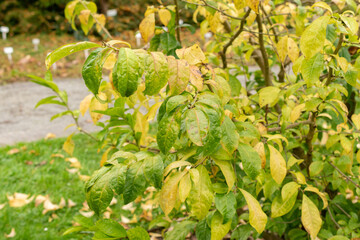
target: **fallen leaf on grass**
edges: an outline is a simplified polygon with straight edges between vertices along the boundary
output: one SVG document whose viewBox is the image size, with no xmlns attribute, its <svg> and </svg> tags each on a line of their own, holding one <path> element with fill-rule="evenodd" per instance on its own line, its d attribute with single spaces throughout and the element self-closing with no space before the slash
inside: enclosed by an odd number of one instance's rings
<svg viewBox="0 0 360 240">
<path fill-rule="evenodd" d="M 68 173 L 74 174 L 79 171 L 79 169 L 73 168 L 69 169 L 66 169 L 66 171 L 70 172 Z"/>
<path fill-rule="evenodd" d="M 79 173 L 78 172 L 79 178 L 81 181 L 85 181 L 85 182 L 89 180 L 90 178 L 91 177 L 86 175 L 82 175 Z"/>
<path fill-rule="evenodd" d="M 70 208 L 76 206 L 76 203 L 74 202 L 70 199 L 68 199 L 68 208 Z"/>
<path fill-rule="evenodd" d="M 56 154 L 52 154 L 51 157 L 52 158 L 64 158 L 64 155 L 59 153 L 54 153 Z"/>
<path fill-rule="evenodd" d="M 48 133 L 45 137 L 44 139 L 46 140 L 56 138 L 56 135 L 53 133 Z"/>
<path fill-rule="evenodd" d="M 6 153 L 9 155 L 12 155 L 20 152 L 20 150 L 16 148 L 14 148 L 10 150 Z"/>
<path fill-rule="evenodd" d="M 47 199 L 45 200 L 43 205 L 44 209 L 42 212 L 42 214 L 45 214 L 50 211 L 55 211 L 62 208 L 66 205 L 66 203 L 64 199 L 65 198 L 61 198 L 59 205 L 55 204 L 54 204 L 49 200 L 51 199 Z"/>
<path fill-rule="evenodd" d="M 16 228 L 12 228 L 10 233 L 8 234 L 4 233 L 6 234 L 4 234 L 6 238 L 11 238 L 15 237 L 16 234 L 15 229 Z"/>
<path fill-rule="evenodd" d="M 77 158 L 73 157 L 69 158 L 66 158 L 65 161 L 70 162 L 70 167 L 76 168 L 79 169 L 81 168 L 81 164 L 78 160 Z"/>
<path fill-rule="evenodd" d="M 47 200 L 48 198 L 49 200 L 49 196 L 48 195 L 44 196 L 42 195 L 38 195 L 35 199 L 35 207 L 39 206 L 41 204 Z"/>
<path fill-rule="evenodd" d="M 93 216 L 94 214 L 94 212 L 93 211 L 87 212 L 83 211 L 79 211 L 79 213 L 85 217 L 89 218 Z"/>
<path fill-rule="evenodd" d="M 27 165 L 33 165 L 33 162 L 31 161 L 26 160 L 25 163 Z"/>
<path fill-rule="evenodd" d="M 39 152 L 38 152 L 34 150 L 30 150 L 29 153 L 30 154 L 37 156 L 39 155 Z"/>
<path fill-rule="evenodd" d="M 0 204 L 0 210 L 4 208 L 6 204 L 5 202 L 4 204 Z"/>
<path fill-rule="evenodd" d="M 7 197 L 9 201 L 9 206 L 12 207 L 21 207 L 26 205 L 32 201 L 34 197 L 35 196 L 30 197 L 30 194 L 16 193 L 13 194 L 15 195 L 7 195 Z"/>
</svg>

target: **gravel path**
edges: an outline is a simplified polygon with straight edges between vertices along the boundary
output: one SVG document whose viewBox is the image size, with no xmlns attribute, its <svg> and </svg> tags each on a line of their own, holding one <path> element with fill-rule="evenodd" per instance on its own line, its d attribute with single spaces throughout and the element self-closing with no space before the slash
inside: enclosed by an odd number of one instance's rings
<svg viewBox="0 0 360 240">
<path fill-rule="evenodd" d="M 50 118 L 55 114 L 63 111 L 63 107 L 55 105 L 43 105 L 34 110 L 34 108 L 37 102 L 41 99 L 50 96 L 54 93 L 47 88 L 43 87 L 31 82 L 20 82 L 1 86 L 0 87 L 0 146 L 11 145 L 17 142 L 25 142 L 37 140 L 44 138 L 49 133 L 54 133 L 57 137 L 66 136 L 74 131 L 74 127 L 70 128 L 65 131 L 64 128 L 73 122 L 71 116 L 64 116 L 50 122 Z M 69 102 L 71 109 L 78 109 L 82 99 L 89 94 L 85 85 L 82 79 L 63 79 L 59 80 L 55 80 L 61 90 L 67 90 L 69 97 Z M 92 124 L 89 114 L 80 117 L 80 125 L 85 129 L 89 131 L 96 131 L 97 127 Z"/>
</svg>

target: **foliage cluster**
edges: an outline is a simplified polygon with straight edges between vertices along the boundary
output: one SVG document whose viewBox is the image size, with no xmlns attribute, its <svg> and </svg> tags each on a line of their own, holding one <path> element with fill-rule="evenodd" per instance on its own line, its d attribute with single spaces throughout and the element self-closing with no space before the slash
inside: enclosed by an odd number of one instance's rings
<svg viewBox="0 0 360 240">
<path fill-rule="evenodd" d="M 360 66 L 358 35 L 358 9 L 354 1 L 317 2 L 309 6 L 297 1 L 224 0 L 220 1 L 192 0 L 185 2 L 187 8 L 194 10 L 194 22 L 199 21 L 201 35 L 211 31 L 215 37 L 205 46 L 205 52 L 197 45 L 182 47 L 178 23 L 180 11 L 177 0 L 174 5 L 148 8 L 139 28 L 145 42 L 149 42 L 149 49 L 133 49 L 124 41 L 111 40 L 101 45 L 90 42 L 83 42 L 66 45 L 53 51 L 46 59 L 47 69 L 59 59 L 81 50 L 94 48 L 83 67 L 82 74 L 86 85 L 92 93 L 82 101 L 79 111 L 67 110 L 55 116 L 70 115 L 74 118 L 77 129 L 95 139 L 105 151 L 100 169 L 95 172 L 85 187 L 88 204 L 99 216 L 105 210 L 114 196 L 123 199 L 125 204 L 135 201 L 150 185 L 158 189 L 156 200 L 164 213 L 152 224 L 165 229 L 165 239 L 184 239 L 190 232 L 200 239 L 222 239 L 229 233 L 233 239 L 259 238 L 270 239 L 347 239 L 359 237 L 360 152 L 357 147 L 359 142 L 360 115 L 355 101 L 358 97 Z M 149 239 L 146 230 L 126 230 L 113 220 L 101 220 L 93 226 L 85 225 L 68 231 L 95 231 L 94 239 L 111 239 L 116 238 Z M 95 25 L 105 31 L 102 24 L 91 22 L 97 16 L 90 2 L 78 0 L 68 4 L 65 11 L 68 19 L 80 18 L 84 32 Z M 56 94 L 40 101 L 39 104 L 58 104 L 67 107 L 67 95 L 56 86 L 48 71 L 44 79 L 32 76 L 33 81 L 52 89 Z M 94 122 L 103 128 L 96 137 L 86 132 L 77 125 L 77 118 L 89 109 Z M 63 146 L 70 155 L 74 147 L 70 135 Z M 256 62 L 260 70 L 250 71 L 245 62 Z M 102 68 L 110 69 L 109 81 L 102 79 Z M 110 116 L 105 121 L 99 121 L 104 115 Z M 247 77 L 242 84 L 238 80 L 243 76 Z"/>
</svg>

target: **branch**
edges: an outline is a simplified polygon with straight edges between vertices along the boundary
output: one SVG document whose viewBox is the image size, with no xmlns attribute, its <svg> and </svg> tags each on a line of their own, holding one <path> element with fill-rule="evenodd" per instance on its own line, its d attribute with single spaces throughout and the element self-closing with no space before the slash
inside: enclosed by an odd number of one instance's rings
<svg viewBox="0 0 360 240">
<path fill-rule="evenodd" d="M 256 16 L 256 20 L 258 25 L 259 33 L 262 33 L 260 34 L 259 35 L 259 42 L 260 50 L 262 55 L 262 59 L 264 64 L 264 74 L 265 82 L 266 86 L 271 86 L 273 85 L 270 77 L 270 69 L 269 65 L 268 58 L 265 47 L 264 43 L 263 32 L 262 20 L 261 19 L 260 13 Z"/>
<path fill-rule="evenodd" d="M 309 126 L 309 131 L 306 137 L 306 145 L 308 146 L 308 150 L 306 156 L 305 163 L 304 161 L 309 177 L 310 175 L 309 169 L 311 162 L 312 164 L 313 156 L 313 146 L 312 141 L 314 137 L 316 130 L 316 113 L 312 112 L 311 114 L 310 112 L 309 121 L 310 121 Z"/>
<path fill-rule="evenodd" d="M 211 5 L 204 0 L 201 1 L 205 4 L 202 4 L 196 3 L 185 1 L 187 0 L 181 0 L 182 2 L 195 5 L 197 6 L 208 7 L 213 9 L 219 12 L 223 15 L 233 19 L 240 20 L 242 20 L 242 18 L 233 16 L 228 14 L 222 10 L 215 7 Z"/>
<path fill-rule="evenodd" d="M 289 124 L 288 127 L 287 125 L 285 129 L 291 129 L 299 126 L 303 124 L 310 124 L 313 122 L 310 120 L 304 120 L 306 121 L 295 122 L 297 123 Z M 272 132 L 279 131 L 283 128 L 279 127 L 275 127 L 273 128 L 269 128 L 268 127 L 267 132 Z"/>
<path fill-rule="evenodd" d="M 337 46 L 333 54 L 335 55 L 338 54 L 339 50 L 341 49 L 344 36 L 343 32 L 342 34 L 341 32 Z M 324 84 L 327 86 L 331 83 L 333 76 L 333 70 L 330 66 L 329 71 L 326 83 Z"/>
<path fill-rule="evenodd" d="M 333 216 L 329 207 L 330 206 L 327 206 L 327 210 L 329 214 L 330 218 L 339 230 L 340 227 L 341 229 L 341 227 L 336 221 Z"/>
<path fill-rule="evenodd" d="M 178 0 L 174 0 L 176 8 L 175 7 L 176 11 L 176 21 L 175 19 L 176 23 L 176 29 L 177 39 L 181 46 L 180 30 L 179 23 L 180 18 L 179 20 L 179 11 Z"/>
<path fill-rule="evenodd" d="M 347 181 L 352 182 L 350 183 L 354 184 L 355 187 L 360 189 L 360 185 L 358 184 L 354 181 L 348 176 L 344 173 L 336 166 L 330 161 L 328 163 L 343 176 L 346 180 Z"/>
<path fill-rule="evenodd" d="M 101 24 L 91 11 L 90 10 L 90 15 L 92 16 L 95 21 L 101 28 L 107 36 L 108 38 L 113 39 L 113 38 L 106 28 Z M 89 10 L 85 4 L 84 4 L 82 0 L 81 3 L 85 9 Z"/>
<path fill-rule="evenodd" d="M 224 47 L 222 51 L 221 53 L 220 51 L 220 55 L 222 59 L 223 64 L 223 68 L 227 68 L 227 64 L 226 53 L 228 49 L 233 43 L 238 36 L 240 35 L 244 28 L 244 24 L 246 19 L 249 15 L 251 11 L 250 7 L 243 17 L 240 23 L 240 26 L 236 33 L 233 35 L 229 41 Z"/>
</svg>

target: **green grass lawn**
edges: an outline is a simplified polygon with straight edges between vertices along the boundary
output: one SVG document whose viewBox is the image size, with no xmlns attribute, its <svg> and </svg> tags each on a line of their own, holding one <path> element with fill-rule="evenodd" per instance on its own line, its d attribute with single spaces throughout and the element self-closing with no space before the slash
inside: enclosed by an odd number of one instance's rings
<svg viewBox="0 0 360 240">
<path fill-rule="evenodd" d="M 70 163 L 65 161 L 66 153 L 62 149 L 62 145 L 66 139 L 51 139 L 28 143 L 22 143 L 0 149 L 0 204 L 9 202 L 5 194 L 12 194 L 16 192 L 34 195 L 44 195 L 48 194 L 52 203 L 59 204 L 62 197 L 66 200 L 70 199 L 78 205 L 69 209 L 67 206 L 54 212 L 52 211 L 42 215 L 43 205 L 35 207 L 34 201 L 22 207 L 16 208 L 10 207 L 8 203 L 0 212 L 0 239 L 5 239 L 4 233 L 9 233 L 15 227 L 16 235 L 13 239 L 90 239 L 90 236 L 72 235 L 63 237 L 62 234 L 68 227 L 72 226 L 72 219 L 82 207 L 82 203 L 86 200 L 83 188 L 84 182 L 80 180 L 77 173 L 70 173 L 65 170 L 70 168 Z M 74 155 L 81 163 L 82 167 L 79 172 L 83 175 L 91 175 L 92 172 L 99 167 L 101 155 L 97 153 L 97 147 L 92 140 L 82 135 L 78 135 L 73 137 L 76 145 Z M 8 154 L 9 150 L 18 148 L 21 152 L 14 154 Z M 51 157 L 55 153 L 59 153 L 64 154 L 65 158 Z M 49 222 L 52 213 L 55 213 L 59 217 Z"/>
</svg>

